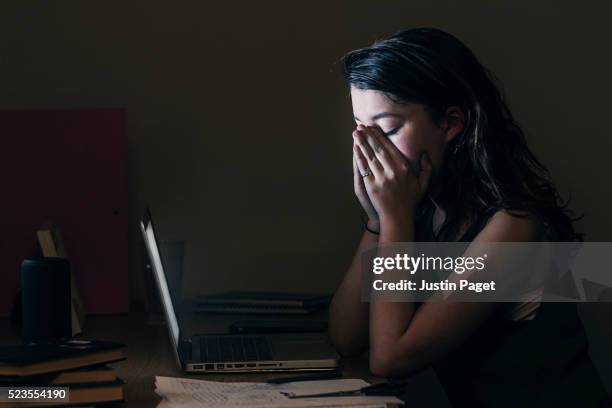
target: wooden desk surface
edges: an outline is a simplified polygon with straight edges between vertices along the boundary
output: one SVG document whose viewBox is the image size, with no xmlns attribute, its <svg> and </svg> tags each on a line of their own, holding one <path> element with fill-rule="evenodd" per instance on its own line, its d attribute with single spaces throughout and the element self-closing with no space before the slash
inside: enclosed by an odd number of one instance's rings
<svg viewBox="0 0 612 408">
<path fill-rule="evenodd" d="M 115 316 L 89 316 L 86 321 L 83 337 L 118 341 L 127 345 L 127 360 L 111 364 L 126 383 L 125 391 L 126 395 L 125 403 L 116 405 L 120 407 L 155 407 L 160 399 L 154 392 L 155 375 L 222 381 L 260 381 L 284 375 L 280 373 L 224 374 L 189 375 L 178 368 L 173 356 L 166 325 L 152 322 L 144 311 L 134 310 L 127 315 Z M 373 377 L 369 372 L 366 358 L 342 359 L 341 367 L 343 378 L 361 378 L 371 383 L 380 382 L 384 379 Z M 20 343 L 20 329 L 12 324 L 8 319 L 0 319 L 0 345 Z"/>
</svg>

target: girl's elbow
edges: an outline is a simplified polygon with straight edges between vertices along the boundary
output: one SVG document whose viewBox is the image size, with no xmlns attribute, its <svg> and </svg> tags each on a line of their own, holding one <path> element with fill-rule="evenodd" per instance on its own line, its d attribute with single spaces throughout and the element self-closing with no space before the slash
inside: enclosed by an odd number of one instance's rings
<svg viewBox="0 0 612 408">
<path fill-rule="evenodd" d="M 391 378 L 394 377 L 403 377 L 414 374 L 427 367 L 427 363 L 415 356 L 410 358 L 403 354 L 401 358 L 396 354 L 387 351 L 382 353 L 370 354 L 369 365 L 370 370 L 373 375 L 379 377 Z"/>
<path fill-rule="evenodd" d="M 389 377 L 393 376 L 397 374 L 397 366 L 396 368 L 397 359 L 393 350 L 391 349 L 382 349 L 377 351 L 371 350 L 369 358 L 369 364 L 370 370 L 372 374 L 378 377 Z"/>
<path fill-rule="evenodd" d="M 392 344 L 388 344 L 383 347 L 372 348 L 370 352 L 369 361 L 370 372 L 374 375 L 380 377 L 401 377 L 413 374 L 419 371 L 427 366 L 427 362 L 419 355 L 419 352 L 399 348 Z"/>
</svg>

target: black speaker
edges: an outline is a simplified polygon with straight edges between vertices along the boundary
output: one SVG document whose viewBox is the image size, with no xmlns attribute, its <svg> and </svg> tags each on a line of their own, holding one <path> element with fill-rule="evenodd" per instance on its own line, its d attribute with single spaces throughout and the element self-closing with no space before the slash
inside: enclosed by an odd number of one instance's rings
<svg viewBox="0 0 612 408">
<path fill-rule="evenodd" d="M 25 344 L 33 342 L 45 342 L 72 338 L 71 322 L 70 266 L 68 260 L 61 258 L 41 258 L 39 259 L 25 259 L 21 264 L 22 313 L 22 339 Z"/>
</svg>

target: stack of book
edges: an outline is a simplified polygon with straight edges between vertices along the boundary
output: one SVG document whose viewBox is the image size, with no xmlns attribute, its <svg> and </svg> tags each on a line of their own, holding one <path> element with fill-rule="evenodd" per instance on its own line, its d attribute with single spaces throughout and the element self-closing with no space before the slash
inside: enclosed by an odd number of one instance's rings
<svg viewBox="0 0 612 408">
<path fill-rule="evenodd" d="M 92 404 L 120 401 L 124 399 L 124 383 L 116 374 L 115 370 L 105 364 L 126 359 L 124 345 L 116 342 L 78 339 L 52 343 L 6 346 L 0 347 L 0 387 L 67 387 L 69 399 L 61 401 L 39 398 L 13 403 L 17 407 L 36 406 L 62 406 Z"/>
</svg>

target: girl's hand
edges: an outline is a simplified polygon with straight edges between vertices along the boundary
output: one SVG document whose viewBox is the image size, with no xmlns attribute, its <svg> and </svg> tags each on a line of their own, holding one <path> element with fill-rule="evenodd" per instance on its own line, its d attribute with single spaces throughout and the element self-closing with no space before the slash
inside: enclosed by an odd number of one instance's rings
<svg viewBox="0 0 612 408">
<path fill-rule="evenodd" d="M 355 141 L 354 150 L 357 167 L 372 205 L 380 219 L 397 220 L 405 221 L 412 218 L 417 205 L 425 194 L 432 174 L 432 164 L 426 152 L 422 154 L 420 160 L 420 171 L 417 176 L 406 159 L 402 154 L 382 133 L 378 128 L 359 125 L 353 136 Z"/>
<path fill-rule="evenodd" d="M 355 150 L 356 145 L 354 140 L 353 147 L 353 164 L 354 186 L 354 191 L 357 198 L 368 218 L 367 222 L 368 224 L 368 228 L 372 229 L 376 231 L 380 230 L 379 217 L 367 193 L 364 181 L 358 168 Z"/>
</svg>

